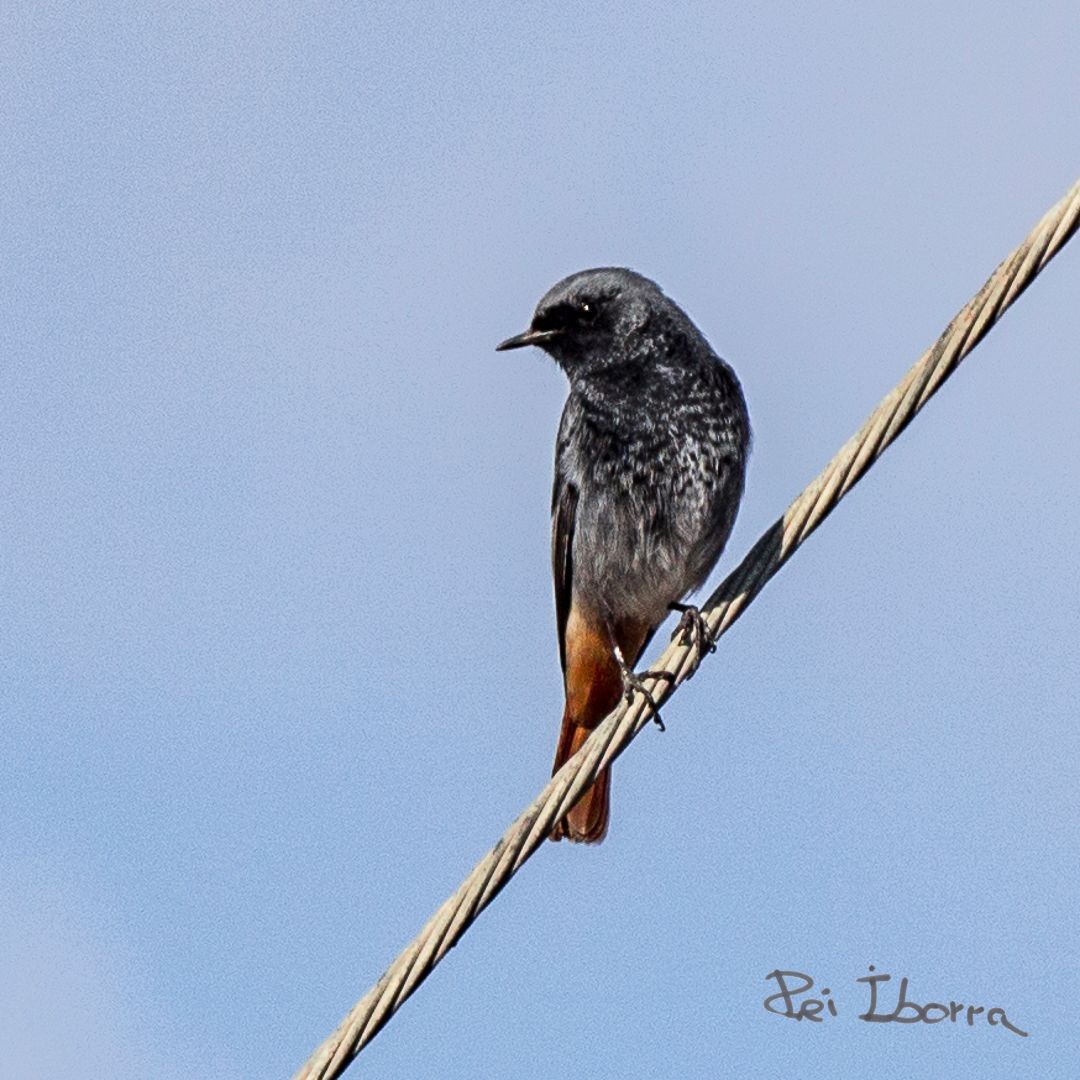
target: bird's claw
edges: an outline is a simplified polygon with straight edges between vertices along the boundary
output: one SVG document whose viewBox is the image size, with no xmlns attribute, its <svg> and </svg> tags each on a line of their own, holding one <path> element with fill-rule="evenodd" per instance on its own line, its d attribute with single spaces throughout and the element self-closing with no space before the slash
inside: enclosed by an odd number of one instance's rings
<svg viewBox="0 0 1080 1080">
<path fill-rule="evenodd" d="M 675 677 L 672 673 L 662 670 L 649 670 L 639 675 L 629 669 L 625 663 L 620 662 L 620 672 L 622 679 L 625 701 L 632 702 L 635 692 L 640 692 L 645 698 L 650 708 L 651 718 L 661 732 L 667 730 L 661 718 L 658 704 L 652 692 L 645 684 L 645 679 L 662 680 L 673 682 Z"/>
<path fill-rule="evenodd" d="M 699 609 L 693 605 L 672 602 L 671 609 L 681 613 L 681 618 L 672 635 L 671 641 L 681 637 L 694 647 L 696 654 L 694 668 L 698 666 L 705 655 L 716 651 L 717 646 L 709 631 L 707 624 Z"/>
</svg>

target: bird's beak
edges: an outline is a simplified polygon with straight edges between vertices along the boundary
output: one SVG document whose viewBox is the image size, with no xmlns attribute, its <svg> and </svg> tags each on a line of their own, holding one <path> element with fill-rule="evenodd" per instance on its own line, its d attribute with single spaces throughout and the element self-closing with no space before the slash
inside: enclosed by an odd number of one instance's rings
<svg viewBox="0 0 1080 1080">
<path fill-rule="evenodd" d="M 535 330 L 531 329 L 507 339 L 496 346 L 496 351 L 503 351 L 520 348 L 531 345 L 541 345 L 556 336 L 558 332 L 554 330 Z"/>
</svg>

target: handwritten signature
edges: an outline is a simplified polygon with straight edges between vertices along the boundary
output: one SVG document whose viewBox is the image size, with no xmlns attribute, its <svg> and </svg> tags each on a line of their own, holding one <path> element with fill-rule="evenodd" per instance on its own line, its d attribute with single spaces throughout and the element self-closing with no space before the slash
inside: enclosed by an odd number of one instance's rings
<svg viewBox="0 0 1080 1080">
<path fill-rule="evenodd" d="M 879 984 L 889 983 L 893 976 L 881 973 L 864 976 L 854 981 L 869 985 L 869 1003 L 865 1012 L 858 1014 L 858 1019 L 868 1022 L 914 1024 L 934 1024 L 946 1021 L 956 1024 L 962 1016 L 969 1027 L 975 1027 L 976 1017 L 992 1027 L 1000 1026 L 1018 1036 L 1025 1037 L 1029 1034 L 1010 1021 L 1003 1008 L 968 1004 L 951 1000 L 947 1004 L 935 1001 L 919 1004 L 908 997 L 909 980 L 905 977 L 900 980 L 898 993 L 891 1011 L 885 1011 L 884 999 L 890 994 L 884 991 L 879 995 Z M 828 1016 L 835 1017 L 839 1015 L 837 1003 L 828 987 L 821 988 L 818 998 L 806 996 L 814 987 L 814 980 L 804 973 L 776 969 L 766 976 L 766 980 L 774 980 L 779 991 L 764 999 L 764 1008 L 769 1012 L 792 1019 L 822 1022 Z M 869 972 L 875 972 L 875 966 L 869 965 Z"/>
</svg>

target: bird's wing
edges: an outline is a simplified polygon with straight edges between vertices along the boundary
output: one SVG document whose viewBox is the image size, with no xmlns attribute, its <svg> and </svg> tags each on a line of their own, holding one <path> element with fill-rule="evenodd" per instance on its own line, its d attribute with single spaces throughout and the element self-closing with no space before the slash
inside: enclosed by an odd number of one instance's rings
<svg viewBox="0 0 1080 1080">
<path fill-rule="evenodd" d="M 578 488 L 569 481 L 557 466 L 552 499 L 552 559 L 560 659 L 564 672 L 566 668 L 566 651 L 565 634 L 571 606 L 572 592 L 572 553 L 578 495 Z"/>
</svg>

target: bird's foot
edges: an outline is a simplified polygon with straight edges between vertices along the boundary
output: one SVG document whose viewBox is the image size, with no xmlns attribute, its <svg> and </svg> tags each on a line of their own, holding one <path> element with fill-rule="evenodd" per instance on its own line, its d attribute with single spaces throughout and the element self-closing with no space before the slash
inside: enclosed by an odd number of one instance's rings
<svg viewBox="0 0 1080 1080">
<path fill-rule="evenodd" d="M 616 656 L 619 666 L 625 698 L 628 703 L 633 700 L 635 692 L 640 692 L 648 702 L 652 719 L 661 732 L 666 731 L 659 709 L 659 705 L 651 690 L 645 683 L 645 679 L 663 680 L 673 684 L 675 677 L 671 672 L 660 670 L 649 670 L 639 674 L 632 671 L 625 662 L 620 652 L 616 651 Z"/>
<path fill-rule="evenodd" d="M 716 651 L 716 643 L 710 633 L 706 622 L 699 608 L 693 605 L 673 603 L 669 607 L 674 611 L 681 613 L 681 618 L 672 635 L 671 640 L 681 637 L 695 648 L 696 653 L 694 667 L 695 671 L 705 655 Z"/>
</svg>

